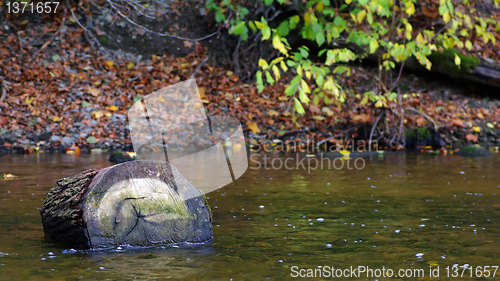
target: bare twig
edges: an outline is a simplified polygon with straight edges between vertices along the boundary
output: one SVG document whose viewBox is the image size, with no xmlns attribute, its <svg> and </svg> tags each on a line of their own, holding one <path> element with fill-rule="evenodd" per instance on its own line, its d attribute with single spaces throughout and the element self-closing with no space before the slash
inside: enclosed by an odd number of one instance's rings
<svg viewBox="0 0 500 281">
<path fill-rule="evenodd" d="M 53 41 L 53 40 L 62 30 L 63 29 L 66 18 L 67 10 L 65 6 L 63 4 L 64 10 L 64 15 L 59 28 L 48 41 L 43 44 L 42 47 L 35 52 L 32 57 L 32 61 L 35 61 L 35 57 Z"/>
<path fill-rule="evenodd" d="M 192 73 L 189 78 L 189 79 L 193 79 L 197 72 L 201 69 L 202 65 L 208 61 L 209 57 L 210 56 L 206 56 L 198 65 L 194 71 Z"/>
<path fill-rule="evenodd" d="M 396 80 L 396 81 L 393 82 L 391 86 L 391 93 L 393 88 L 394 90 L 394 88 L 397 84 L 400 79 L 402 72 L 403 69 L 406 61 L 405 59 L 401 65 L 398 76 Z"/>
<path fill-rule="evenodd" d="M 241 74 L 240 70 L 239 59 L 239 48 L 242 41 L 242 40 L 241 36 L 238 41 L 237 45 L 234 52 L 233 53 L 233 61 L 235 72 L 239 75 Z"/>
<path fill-rule="evenodd" d="M 6 97 L 7 95 L 7 81 L 2 81 L 1 86 L 0 84 L 1 90 L 0 102 L 1 104 Z"/>
<path fill-rule="evenodd" d="M 433 123 L 434 127 L 437 133 L 439 127 L 437 125 L 433 119 L 429 116 L 426 114 L 422 112 L 417 110 L 417 109 L 410 107 L 408 108 L 403 109 L 405 110 L 412 111 L 412 112 L 423 115 L 426 119 Z"/>
<path fill-rule="evenodd" d="M 386 86 L 380 79 L 379 77 L 375 76 L 374 77 L 374 78 L 379 84 L 385 92 L 386 93 L 390 93 L 389 89 Z"/>
<path fill-rule="evenodd" d="M 371 152 L 371 143 L 374 131 L 377 126 L 378 123 L 381 118 L 385 113 L 385 111 L 383 111 L 378 117 L 375 122 L 373 126 L 372 127 L 369 138 L 369 148 Z"/>
<path fill-rule="evenodd" d="M 354 129 L 359 127 L 360 126 L 357 126 L 353 127 L 343 131 L 340 133 L 328 138 L 321 141 L 316 144 L 316 146 L 318 146 L 328 141 L 344 134 Z"/>
<path fill-rule="evenodd" d="M 92 34 L 91 35 L 94 40 L 93 40 L 100 50 L 106 50 L 95 37 L 86 27 L 82 25 L 82 24 L 78 19 L 73 11 L 73 10 L 69 1 L 70 0 L 66 0 L 66 4 L 67 4 L 70 10 L 73 17 L 77 23 L 83 30 L 87 40 L 91 43 L 91 41 L 88 36 L 88 33 Z"/>
<path fill-rule="evenodd" d="M 213 36 L 217 34 L 225 27 L 229 26 L 229 20 L 238 10 L 231 12 L 231 13 L 226 20 L 222 26 L 216 31 L 210 34 L 200 38 L 193 39 L 174 35 L 167 33 L 162 33 L 154 31 L 134 21 L 127 16 L 122 13 L 111 0 L 106 1 L 108 2 L 112 9 L 116 11 L 117 14 L 130 23 L 135 26 L 143 29 L 150 33 L 165 37 L 169 37 L 174 38 L 181 40 L 193 42 L 196 42 L 204 40 Z"/>
</svg>

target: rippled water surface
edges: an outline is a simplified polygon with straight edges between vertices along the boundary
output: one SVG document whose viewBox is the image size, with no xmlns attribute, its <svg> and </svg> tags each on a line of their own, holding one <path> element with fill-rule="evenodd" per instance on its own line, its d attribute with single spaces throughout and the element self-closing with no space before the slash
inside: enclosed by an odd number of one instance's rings
<svg viewBox="0 0 500 281">
<path fill-rule="evenodd" d="M 340 269 L 363 266 L 375 269 L 390 268 L 396 272 L 400 269 L 425 269 L 425 280 L 429 279 L 429 270 L 439 267 L 440 279 L 448 279 L 446 267 L 469 265 L 475 270 L 476 266 L 500 266 L 500 154 L 485 158 L 465 158 L 458 156 L 434 156 L 397 153 L 367 159 L 364 169 L 317 169 L 310 172 L 301 168 L 291 170 L 257 169 L 253 162 L 245 175 L 233 184 L 208 194 L 214 220 L 214 243 L 194 248 L 136 249 L 116 249 L 98 252 L 75 252 L 44 241 L 39 210 L 47 193 L 57 179 L 76 174 L 86 169 L 111 166 L 104 155 L 44 155 L 0 156 L 0 175 L 11 173 L 19 178 L 7 181 L 0 178 L 0 280 L 158 280 L 172 279 L 201 280 L 258 280 L 267 278 L 273 280 L 291 279 L 292 269 L 315 269 L 328 266 Z M 477 273 L 466 271 L 461 279 L 475 279 Z M 372 278 L 361 275 L 358 279 L 381 280 L 386 278 Z M 500 269 L 495 276 L 500 278 Z"/>
</svg>

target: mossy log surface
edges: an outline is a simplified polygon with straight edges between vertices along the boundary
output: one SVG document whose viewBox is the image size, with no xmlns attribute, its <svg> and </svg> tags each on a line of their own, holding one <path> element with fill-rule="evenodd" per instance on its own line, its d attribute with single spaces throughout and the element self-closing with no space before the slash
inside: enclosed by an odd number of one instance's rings
<svg viewBox="0 0 500 281">
<path fill-rule="evenodd" d="M 428 57 L 432 64 L 431 72 L 439 73 L 447 76 L 451 78 L 460 79 L 478 83 L 498 88 L 500 88 L 500 63 L 492 59 L 471 56 L 463 54 L 455 49 L 448 49 L 441 52 L 437 51 L 433 51 Z M 426 72 L 428 71 L 425 66 L 420 64 L 416 58 L 410 57 L 405 62 L 404 68 L 409 70 Z M 367 54 L 367 49 L 360 47 L 353 43 L 344 43 L 337 46 L 332 46 L 332 48 L 347 48 L 358 54 Z M 376 62 L 378 61 L 377 51 L 373 54 L 369 55 L 364 59 L 371 61 Z M 459 67 L 455 65 L 455 54 L 461 59 L 461 66 Z M 396 62 L 399 68 L 402 62 Z"/>
<path fill-rule="evenodd" d="M 74 176 L 60 180 L 49 193 L 40 211 L 44 230 L 46 237 L 62 242 L 71 247 L 88 249 L 113 247 L 121 245 L 142 246 L 151 246 L 178 243 L 202 243 L 212 240 L 212 222 L 210 209 L 204 197 L 179 173 L 175 167 L 163 161 L 131 161 L 99 170 L 89 170 Z"/>
<path fill-rule="evenodd" d="M 500 63 L 493 60 L 474 57 L 467 55 L 465 55 L 454 49 L 448 49 L 441 53 L 437 51 L 433 51 L 429 58 L 432 63 L 431 71 L 443 74 L 452 78 L 457 78 L 482 84 L 495 87 L 500 88 Z M 425 67 L 418 63 L 417 59 L 411 58 L 406 61 L 405 67 L 413 70 L 426 71 Z M 455 65 L 455 54 L 461 59 L 461 66 L 459 67 Z"/>
</svg>

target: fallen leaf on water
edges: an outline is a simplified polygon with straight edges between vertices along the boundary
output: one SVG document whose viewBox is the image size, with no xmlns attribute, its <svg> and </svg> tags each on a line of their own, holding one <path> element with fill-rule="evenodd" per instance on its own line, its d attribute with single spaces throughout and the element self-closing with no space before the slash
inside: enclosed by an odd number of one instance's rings
<svg viewBox="0 0 500 281">
<path fill-rule="evenodd" d="M 4 172 L 4 180 L 13 180 L 13 179 L 18 177 L 12 174 L 5 174 Z"/>
<path fill-rule="evenodd" d="M 261 132 L 257 124 L 258 123 L 251 122 L 253 123 L 249 123 L 248 126 L 248 128 L 254 133 L 259 133 Z"/>
<path fill-rule="evenodd" d="M 478 140 L 478 136 L 473 134 L 467 134 L 465 137 L 468 141 L 473 142 L 477 142 Z"/>
</svg>

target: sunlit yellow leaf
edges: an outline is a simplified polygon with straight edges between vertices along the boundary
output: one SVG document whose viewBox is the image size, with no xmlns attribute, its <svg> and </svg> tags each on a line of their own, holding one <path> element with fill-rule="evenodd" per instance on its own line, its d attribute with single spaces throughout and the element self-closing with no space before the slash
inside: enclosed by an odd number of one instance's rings
<svg viewBox="0 0 500 281">
<path fill-rule="evenodd" d="M 316 8 L 318 12 L 322 12 L 324 8 L 323 2 L 321 0 L 316 6 Z"/>
<path fill-rule="evenodd" d="M 430 261 L 427 263 L 431 266 L 438 266 L 438 263 L 434 261 Z"/>
<path fill-rule="evenodd" d="M 284 72 L 288 71 L 288 68 L 283 60 L 282 62 L 281 60 L 280 65 L 281 67 Z"/>
<path fill-rule="evenodd" d="M 127 62 L 126 68 L 130 70 L 131 69 L 135 66 L 134 62 L 129 62 L 128 64 Z"/>
<path fill-rule="evenodd" d="M 278 50 L 282 53 L 285 54 L 287 54 L 287 50 L 284 44 L 281 40 L 280 36 L 276 34 L 273 37 L 272 43 L 274 48 Z"/>
<path fill-rule="evenodd" d="M 447 10 L 443 15 L 443 20 L 446 24 L 447 23 L 450 21 L 451 17 L 449 11 Z"/>
<path fill-rule="evenodd" d="M 261 58 L 260 60 L 259 58 L 258 65 L 264 70 L 266 70 L 268 68 L 268 64 L 265 60 Z"/>
<path fill-rule="evenodd" d="M 26 98 L 25 101 L 26 104 L 29 105 L 34 101 L 34 97 L 30 97 L 32 98 Z"/>
<path fill-rule="evenodd" d="M 406 4 L 406 13 L 410 16 L 414 14 L 415 12 L 415 7 L 413 3 L 414 2 L 408 1 Z"/>
<path fill-rule="evenodd" d="M 261 132 L 257 124 L 258 123 L 251 122 L 253 123 L 249 123 L 248 126 L 248 128 L 254 133 L 259 133 Z"/>
<path fill-rule="evenodd" d="M 311 71 L 306 71 L 305 74 L 307 78 L 307 79 L 311 79 L 312 74 Z"/>
<path fill-rule="evenodd" d="M 454 61 L 456 65 L 460 68 L 461 61 L 460 57 L 456 54 L 455 55 Z"/>
<path fill-rule="evenodd" d="M 280 72 L 277 66 L 275 65 L 273 65 L 272 68 L 273 73 L 275 76 L 277 81 L 278 80 L 281 78 Z"/>
<path fill-rule="evenodd" d="M 474 132 L 475 132 L 479 133 L 481 130 L 482 129 L 478 126 L 473 126 L 473 128 L 472 128 Z"/>
<path fill-rule="evenodd" d="M 301 65 L 299 65 L 296 70 L 298 75 L 302 75 L 303 74 L 303 70 Z"/>
<path fill-rule="evenodd" d="M 267 26 L 267 25 L 259 21 L 254 21 L 255 24 L 258 29 L 261 29 Z"/>
<path fill-rule="evenodd" d="M 367 13 L 366 10 L 362 10 L 357 14 L 356 18 L 357 16 L 357 19 L 358 23 L 362 23 L 362 22 L 365 17 Z"/>
<path fill-rule="evenodd" d="M 113 112 L 119 110 L 119 108 L 117 106 L 113 105 L 108 108 L 108 109 Z"/>
<path fill-rule="evenodd" d="M 113 67 L 114 63 L 114 62 L 110 60 L 106 60 L 108 61 L 105 61 L 105 65 L 109 68 Z"/>
<path fill-rule="evenodd" d="M 495 127 L 492 123 L 487 123 L 487 126 L 492 129 Z"/>
<path fill-rule="evenodd" d="M 311 92 L 309 87 L 306 81 L 302 79 L 301 82 L 301 88 L 305 93 L 309 93 Z"/>
</svg>

